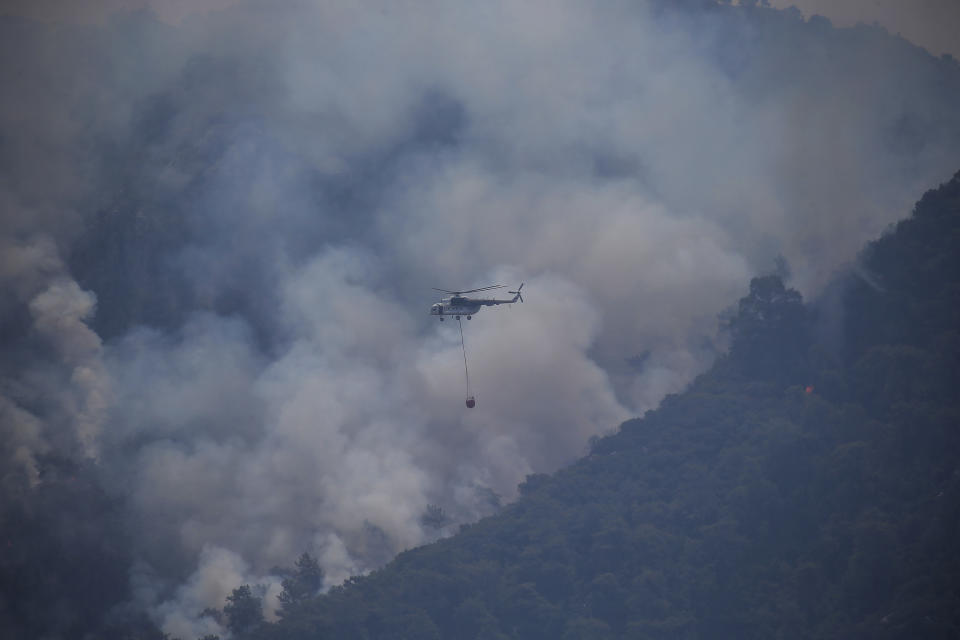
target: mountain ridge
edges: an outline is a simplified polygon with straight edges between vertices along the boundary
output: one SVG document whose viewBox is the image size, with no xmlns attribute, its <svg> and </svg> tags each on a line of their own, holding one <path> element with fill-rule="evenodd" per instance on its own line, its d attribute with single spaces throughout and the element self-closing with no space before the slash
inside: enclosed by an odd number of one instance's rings
<svg viewBox="0 0 960 640">
<path fill-rule="evenodd" d="M 755 278 L 733 324 L 733 349 L 684 393 L 668 396 L 659 408 L 622 425 L 616 434 L 593 440 L 590 455 L 552 475 L 530 475 L 520 488 L 521 497 L 497 515 L 462 527 L 457 535 L 401 554 L 384 568 L 292 607 L 278 624 L 249 630 L 250 637 L 340 637 L 363 638 L 540 638 L 949 637 L 960 628 L 959 554 L 948 543 L 960 524 L 960 469 L 950 467 L 960 446 L 955 430 L 960 408 L 950 392 L 957 373 L 959 271 L 953 249 L 960 223 L 960 174 L 923 197 L 910 217 L 864 249 L 860 264 L 885 284 L 856 277 L 845 282 L 844 336 L 851 342 L 839 355 L 824 353 L 816 338 L 790 344 L 778 360 L 785 370 L 771 373 L 768 355 L 772 335 L 788 341 L 803 324 L 812 334 L 834 308 L 806 305 L 775 276 Z M 878 314 L 877 308 L 907 303 L 904 314 Z M 916 287 L 913 277 L 934 271 L 941 277 Z M 934 311 L 941 315 L 917 326 L 914 321 Z"/>
</svg>

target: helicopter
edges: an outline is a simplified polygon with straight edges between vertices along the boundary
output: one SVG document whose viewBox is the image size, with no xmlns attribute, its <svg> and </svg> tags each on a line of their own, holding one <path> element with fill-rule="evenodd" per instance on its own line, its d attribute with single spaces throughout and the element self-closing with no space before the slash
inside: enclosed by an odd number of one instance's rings
<svg viewBox="0 0 960 640">
<path fill-rule="evenodd" d="M 445 316 L 454 316 L 459 320 L 461 316 L 465 316 L 469 320 L 485 306 L 491 306 L 503 304 L 511 304 L 518 301 L 523 302 L 521 293 L 523 282 L 517 290 L 507 292 L 515 296 L 511 299 L 494 299 L 472 298 L 466 297 L 466 294 L 488 291 L 505 287 L 505 285 L 493 285 L 465 291 L 454 291 L 436 288 L 432 289 L 451 295 L 432 305 L 429 314 L 439 316 L 440 321 L 444 321 Z"/>
</svg>

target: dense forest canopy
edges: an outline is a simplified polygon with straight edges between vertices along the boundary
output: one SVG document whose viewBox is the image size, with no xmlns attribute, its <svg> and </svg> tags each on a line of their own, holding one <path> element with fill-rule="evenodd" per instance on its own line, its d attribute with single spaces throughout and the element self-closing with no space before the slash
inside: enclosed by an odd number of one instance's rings
<svg viewBox="0 0 960 640">
<path fill-rule="evenodd" d="M 668 397 L 659 409 L 623 424 L 616 434 L 594 440 L 588 457 L 552 475 L 529 476 L 516 503 L 443 541 L 405 553 L 383 569 L 296 605 L 274 625 L 250 625 L 239 636 L 254 638 L 819 638 L 951 638 L 960 633 L 960 551 L 954 542 L 960 530 L 960 397 L 955 393 L 960 374 L 960 172 L 950 182 L 924 196 L 911 216 L 864 250 L 858 269 L 834 283 L 831 296 L 806 304 L 776 276 L 755 278 L 731 322 L 732 350 L 684 393 Z"/>
<path fill-rule="evenodd" d="M 146 11 L 117 13 L 101 24 L 43 23 L 0 12 L 0 538 L 0 636 L 13 638 L 384 637 L 678 637 L 954 634 L 955 559 L 945 541 L 955 534 L 956 263 L 956 179 L 925 196 L 902 223 L 916 197 L 960 167 L 960 66 L 871 25 L 837 30 L 826 20 L 749 2 L 446 3 L 399 8 L 378 0 L 265 4 L 243 0 L 169 25 Z M 520 283 L 528 299 L 510 313 L 486 312 L 471 321 L 467 338 L 478 409 L 465 412 L 459 335 L 429 319 L 430 289 Z"/>
</svg>

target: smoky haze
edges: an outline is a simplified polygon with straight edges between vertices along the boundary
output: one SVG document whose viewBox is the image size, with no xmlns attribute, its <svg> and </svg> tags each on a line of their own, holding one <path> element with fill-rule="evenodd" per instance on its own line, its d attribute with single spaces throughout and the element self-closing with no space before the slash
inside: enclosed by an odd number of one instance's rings
<svg viewBox="0 0 960 640">
<path fill-rule="evenodd" d="M 124 500 L 138 560 L 130 571 L 133 599 L 169 633 L 187 637 L 223 631 L 200 613 L 246 582 L 279 591 L 273 566 L 288 565 L 305 549 L 318 557 L 330 586 L 494 510 L 528 473 L 550 471 L 583 453 L 586 441 L 677 392 L 722 351 L 716 316 L 744 293 L 750 276 L 789 264 L 792 284 L 811 296 L 869 240 L 905 214 L 924 189 L 950 176 L 960 164 L 960 67 L 872 27 L 836 31 L 823 21 L 762 7 L 679 8 L 659 3 L 419 3 L 335 2 L 270 4 L 250 1 L 168 25 L 146 13 L 116 14 L 102 25 L 74 26 L 3 19 L 0 166 L 3 379 L 0 388 L 5 490 L 23 492 L 40 480 L 36 460 L 52 451 L 96 461 L 107 486 Z M 524 282 L 525 304 L 486 310 L 464 325 L 477 409 L 466 412 L 460 337 L 455 324 L 430 322 L 431 287 L 462 288 Z M 420 520 L 428 504 L 441 505 L 452 524 L 437 531 Z"/>
</svg>

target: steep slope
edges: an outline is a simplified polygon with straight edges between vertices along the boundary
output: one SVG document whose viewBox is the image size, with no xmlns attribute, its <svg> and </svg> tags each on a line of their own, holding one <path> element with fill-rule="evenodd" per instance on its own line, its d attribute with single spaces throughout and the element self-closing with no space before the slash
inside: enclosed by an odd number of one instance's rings
<svg viewBox="0 0 960 640">
<path fill-rule="evenodd" d="M 623 425 L 617 434 L 595 441 L 589 456 L 552 476 L 529 476 L 517 503 L 447 539 L 403 554 L 384 569 L 351 581 L 320 598 L 290 603 L 280 624 L 249 628 L 250 637 L 449 638 L 836 638 L 956 637 L 960 627 L 960 556 L 954 543 L 960 527 L 960 403 L 955 392 L 960 354 L 960 265 L 956 249 L 960 231 L 960 174 L 923 197 L 911 217 L 864 250 L 858 275 L 839 279 L 824 299 L 808 308 L 775 277 L 755 279 L 731 324 L 733 351 L 684 393 L 667 399 L 659 409 Z"/>
<path fill-rule="evenodd" d="M 624 419 L 614 392 L 649 407 L 715 358 L 713 312 L 735 300 L 750 274 L 785 254 L 801 283 L 818 282 L 960 162 L 960 68 L 874 26 L 847 29 L 747 2 L 644 0 L 626 3 L 545 7 L 507 2 L 420 4 L 387 13 L 368 3 L 346 13 L 360 30 L 345 29 L 326 3 L 240 3 L 173 26 L 139 11 L 95 25 L 46 24 L 0 15 L 0 81 L 6 89 L 0 113 L 0 346 L 0 545 L 0 638 L 127 637 L 155 632 L 190 638 L 222 628 L 200 614 L 241 583 L 270 585 L 238 593 L 222 616 L 239 635 L 262 624 L 256 599 L 278 589 L 275 563 L 290 563 L 304 549 L 321 554 L 328 584 L 387 562 L 398 550 L 423 544 L 445 520 L 470 521 L 497 509 L 495 491 L 512 490 L 528 469 L 551 471 L 582 453 L 585 438 Z M 732 359 L 697 388 L 718 405 L 736 398 L 729 423 L 753 433 L 737 411 L 761 412 L 747 383 L 766 394 L 811 385 L 828 406 L 852 404 L 883 424 L 894 409 L 925 425 L 902 441 L 920 479 L 946 436 L 924 421 L 954 389 L 952 361 L 927 355 L 951 352 L 949 291 L 939 307 L 921 307 L 929 292 L 904 288 L 897 299 L 879 269 L 865 266 L 812 311 L 775 279 L 758 280 L 735 323 Z M 483 412 L 449 412 L 460 354 L 424 316 L 425 286 L 498 280 L 505 264 L 544 282 L 537 297 L 556 308 L 528 305 L 508 343 L 477 325 L 474 353 L 490 355 L 498 383 L 518 400 L 485 403 Z M 483 633 L 521 635 L 525 607 L 493 598 L 428 605 L 409 595 L 359 625 L 331 599 L 309 605 L 302 587 L 289 602 L 287 622 L 264 633 L 338 625 L 354 636 L 453 634 L 453 620 L 474 620 Z M 559 528 L 552 574 L 533 583 L 561 635 L 624 634 L 642 624 L 714 624 L 678 586 L 678 604 L 648 612 L 631 600 L 617 609 L 584 609 L 595 575 Z M 658 433 L 693 419 L 669 409 L 651 434 L 596 442 L 596 465 L 624 456 L 644 468 L 643 448 L 679 457 L 717 427 L 705 416 L 688 436 Z M 541 527 L 560 527 L 555 505 L 579 517 L 586 501 L 535 495 L 556 480 L 537 476 L 524 488 L 550 506 Z M 646 504 L 652 470 L 608 482 L 634 492 L 631 498 L 588 498 L 609 505 Z M 642 510 L 637 518 L 608 525 L 621 536 L 645 523 L 689 546 L 687 532 Z M 532 579 L 514 571 L 520 555 L 490 573 L 507 591 Z M 611 573 L 624 593 L 634 594 L 632 569 Z M 209 558 L 211 549 L 238 569 L 225 573 Z M 896 337 L 915 327 L 933 342 Z M 526 537 L 526 515 L 505 522 Z M 714 449 L 700 455 L 709 483 Z M 934 390 L 912 371 L 945 381 Z M 768 628 L 747 618 L 741 628 Z"/>
</svg>

